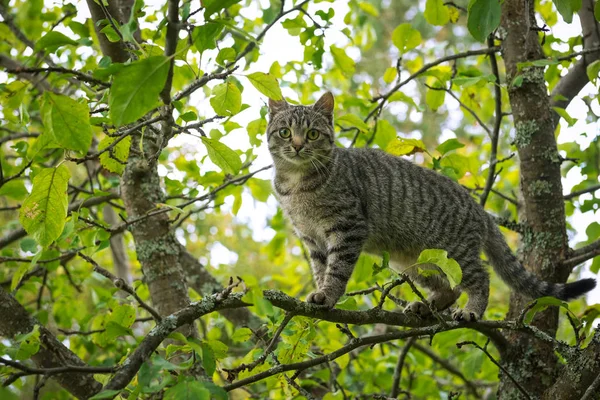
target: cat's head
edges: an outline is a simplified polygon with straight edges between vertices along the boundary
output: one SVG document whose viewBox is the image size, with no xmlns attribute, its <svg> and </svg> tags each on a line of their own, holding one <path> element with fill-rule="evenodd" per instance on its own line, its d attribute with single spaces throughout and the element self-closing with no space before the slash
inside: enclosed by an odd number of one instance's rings
<svg viewBox="0 0 600 400">
<path fill-rule="evenodd" d="M 299 106 L 291 105 L 283 99 L 278 101 L 269 100 L 269 122 L 267 128 L 267 137 L 269 149 L 277 166 L 284 166 L 301 169 L 318 166 L 318 163 L 326 164 L 335 145 L 334 140 L 333 115 L 334 101 L 332 93 L 326 92 L 313 106 Z"/>
</svg>

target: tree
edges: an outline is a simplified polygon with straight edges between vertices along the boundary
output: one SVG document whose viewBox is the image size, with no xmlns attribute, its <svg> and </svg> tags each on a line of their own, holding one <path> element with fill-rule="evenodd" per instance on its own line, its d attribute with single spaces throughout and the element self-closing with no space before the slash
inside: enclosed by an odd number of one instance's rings
<svg viewBox="0 0 600 400">
<path fill-rule="evenodd" d="M 496 219 L 528 268 L 547 281 L 565 282 L 577 267 L 592 259 L 591 271 L 600 270 L 600 225 L 593 221 L 598 209 L 599 142 L 597 132 L 581 130 L 598 121 L 598 72 L 600 68 L 600 4 L 592 0 L 541 2 L 482 0 L 452 2 L 314 1 L 167 0 L 155 9 L 142 1 L 88 0 L 85 5 L 0 0 L 0 63 L 6 75 L 1 87 L 1 161 L 0 314 L 2 398 L 137 398 L 377 398 L 487 398 L 497 392 L 497 398 L 593 399 L 600 390 L 600 331 L 593 326 L 600 309 L 580 301 L 567 304 L 548 297 L 533 302 L 507 290 L 493 278 L 491 301 L 484 320 L 473 323 L 453 322 L 443 313 L 430 320 L 416 320 L 397 311 L 398 307 L 425 294 L 408 279 L 389 270 L 384 257 L 361 256 L 346 296 L 330 311 L 302 302 L 312 284 L 303 249 L 275 204 L 264 171 L 271 167 L 261 150 L 267 107 L 245 104 L 257 90 L 265 98 L 310 102 L 327 88 L 335 92 L 340 146 L 374 146 L 432 168 L 464 185 Z M 261 43 L 281 27 L 303 50 L 293 62 L 258 67 L 271 51 Z M 269 240 L 253 239 L 252 224 L 234 216 L 252 208 L 268 210 Z M 583 29 L 567 39 L 552 34 L 573 21 L 576 13 Z M 585 231 L 569 242 L 575 215 L 586 215 Z M 210 254 L 225 248 L 236 255 L 226 264 L 216 265 Z M 570 171 L 582 178 L 563 196 L 563 181 Z M 586 109 L 568 108 L 574 100 Z"/>
</svg>

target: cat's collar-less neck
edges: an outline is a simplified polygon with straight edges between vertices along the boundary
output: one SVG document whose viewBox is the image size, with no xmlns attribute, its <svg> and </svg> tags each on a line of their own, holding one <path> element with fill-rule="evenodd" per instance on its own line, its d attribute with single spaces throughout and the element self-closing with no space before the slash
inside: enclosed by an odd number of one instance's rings
<svg viewBox="0 0 600 400">
<path fill-rule="evenodd" d="M 275 188 L 279 195 L 285 196 L 294 193 L 299 193 L 316 191 L 328 182 L 333 174 L 336 166 L 337 153 L 334 149 L 328 157 L 331 158 L 326 162 L 322 159 L 313 162 L 303 168 L 294 168 L 294 165 L 284 160 L 274 160 L 275 172 Z"/>
</svg>

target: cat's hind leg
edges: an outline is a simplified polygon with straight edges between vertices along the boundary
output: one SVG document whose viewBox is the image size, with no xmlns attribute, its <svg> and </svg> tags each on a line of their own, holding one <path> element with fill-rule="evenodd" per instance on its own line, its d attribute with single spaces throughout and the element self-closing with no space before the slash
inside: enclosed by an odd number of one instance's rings
<svg viewBox="0 0 600 400">
<path fill-rule="evenodd" d="M 481 319 L 487 307 L 489 296 L 489 275 L 483 266 L 477 254 L 469 259 L 463 260 L 457 260 L 461 266 L 463 273 L 463 280 L 456 288 L 467 293 L 468 299 L 467 303 L 463 309 L 458 309 L 453 312 L 453 318 L 458 321 L 473 321 Z"/>
<path fill-rule="evenodd" d="M 455 302 L 461 292 L 451 288 L 447 278 L 439 271 L 431 275 L 426 275 L 415 273 L 408 275 L 422 286 L 431 291 L 428 301 L 435 310 L 442 311 L 448 308 Z M 406 313 L 415 315 L 422 318 L 430 315 L 431 311 L 427 305 L 420 301 L 415 301 L 408 304 L 404 311 Z M 434 265 L 426 269 L 437 269 Z"/>
</svg>

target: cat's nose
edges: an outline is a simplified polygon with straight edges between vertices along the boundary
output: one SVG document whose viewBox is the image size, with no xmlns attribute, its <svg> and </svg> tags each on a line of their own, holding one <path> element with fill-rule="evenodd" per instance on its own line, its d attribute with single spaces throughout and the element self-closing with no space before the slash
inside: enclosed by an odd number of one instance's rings
<svg viewBox="0 0 600 400">
<path fill-rule="evenodd" d="M 304 143 L 302 142 L 301 138 L 295 137 L 293 137 L 291 142 L 292 146 L 296 151 L 298 154 L 303 147 L 304 147 Z"/>
</svg>

